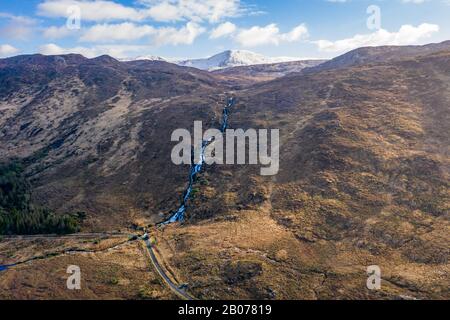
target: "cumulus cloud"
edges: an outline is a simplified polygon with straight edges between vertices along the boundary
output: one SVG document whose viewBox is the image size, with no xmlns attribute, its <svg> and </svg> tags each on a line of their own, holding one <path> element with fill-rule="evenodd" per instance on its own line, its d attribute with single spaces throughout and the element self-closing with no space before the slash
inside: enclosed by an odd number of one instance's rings
<svg viewBox="0 0 450 320">
<path fill-rule="evenodd" d="M 45 38 L 52 39 L 56 39 L 63 38 L 69 36 L 73 34 L 77 34 L 77 30 L 71 30 L 69 29 L 65 26 L 52 26 L 45 29 L 44 28 L 43 34 Z"/>
<path fill-rule="evenodd" d="M 247 13 L 252 13 L 249 7 L 245 7 L 240 0 L 135 0 L 131 6 L 110 0 L 43 0 L 38 6 L 38 14 L 47 17 L 61 18 L 69 15 L 68 9 L 72 6 L 79 6 L 81 14 L 81 21 L 87 21 L 89 26 L 82 31 L 79 41 L 97 43 L 115 43 L 121 41 L 129 42 L 148 37 L 153 45 L 167 45 L 192 44 L 198 36 L 206 32 L 205 23 L 208 22 L 217 25 L 210 32 L 211 39 L 229 36 L 244 47 L 252 47 L 260 45 L 272 44 L 277 45 L 281 42 L 293 42 L 305 37 L 308 32 L 306 26 L 301 25 L 286 33 L 281 33 L 277 25 L 273 24 L 261 27 L 257 26 L 247 29 L 240 29 L 230 21 L 217 24 L 229 17 L 234 17 Z M 44 31 L 44 36 L 49 39 L 56 39 L 71 35 L 70 31 L 63 27 L 52 26 Z M 161 22 L 175 22 L 186 21 L 186 25 L 179 27 L 172 26 L 158 27 L 148 25 L 148 20 L 153 20 Z M 91 25 L 93 21 L 98 24 Z"/>
<path fill-rule="evenodd" d="M 50 44 L 45 44 L 40 46 L 39 49 L 39 53 L 46 55 L 57 55 L 73 53 L 81 54 L 89 58 L 97 56 L 94 49 L 84 47 L 64 48 L 52 43 L 48 43 Z"/>
<path fill-rule="evenodd" d="M 236 25 L 230 22 L 226 22 L 222 24 L 221 24 L 211 31 L 210 36 L 211 39 L 215 39 L 223 37 L 228 36 L 234 33 L 237 29 Z"/>
<path fill-rule="evenodd" d="M 237 16 L 245 11 L 240 2 L 240 0 L 140 0 L 139 2 L 149 7 L 148 16 L 153 19 L 159 21 L 188 20 L 197 22 L 208 21 L 212 23 L 216 23 L 224 19 L 224 18 Z"/>
<path fill-rule="evenodd" d="M 95 25 L 85 30 L 80 39 L 83 42 L 108 43 L 122 41 L 122 42 L 139 40 L 144 38 L 148 38 L 148 43 L 159 46 L 160 45 L 169 45 L 192 44 L 198 36 L 205 32 L 207 30 L 195 22 L 189 22 L 179 28 L 171 27 L 162 27 L 158 28 L 148 25 L 139 25 L 129 22 L 123 22 L 125 23 L 113 24 L 103 24 Z"/>
<path fill-rule="evenodd" d="M 254 47 L 262 45 L 277 45 L 281 42 L 293 42 L 298 41 L 307 37 L 308 35 L 308 31 L 307 27 L 303 24 L 296 27 L 287 33 L 281 33 L 277 25 L 273 23 L 263 27 L 258 26 L 254 26 L 248 29 L 241 29 L 235 37 L 235 40 L 241 45 L 245 47 Z"/>
<path fill-rule="evenodd" d="M 294 42 L 299 40 L 308 36 L 308 30 L 306 26 L 307 25 L 301 24 L 293 29 L 289 32 L 285 34 L 281 34 L 280 36 L 281 40 L 289 42 Z"/>
<path fill-rule="evenodd" d="M 166 27 L 158 29 L 154 39 L 156 45 L 163 45 L 168 44 L 172 45 L 187 44 L 192 44 L 197 37 L 207 30 L 194 22 L 189 22 L 183 27 L 178 29 L 171 27 Z"/>
<path fill-rule="evenodd" d="M 86 42 L 108 42 L 113 41 L 134 40 L 141 39 L 141 38 L 155 34 L 156 31 L 154 27 L 147 25 L 137 25 L 133 23 L 127 22 L 119 24 L 105 24 L 95 25 L 89 28 L 83 35 L 79 40 Z"/>
<path fill-rule="evenodd" d="M 133 45 L 101 45 L 90 47 L 85 47 L 81 46 L 69 48 L 64 48 L 52 43 L 48 43 L 39 47 L 39 53 L 46 55 L 57 55 L 73 53 L 80 54 L 86 57 L 91 58 L 106 54 L 116 58 L 121 59 L 126 58 L 133 54 L 140 52 L 145 52 L 149 48 L 145 46 Z"/>
<path fill-rule="evenodd" d="M 77 6 L 81 9 L 82 19 L 90 21 L 126 20 L 141 20 L 145 18 L 145 14 L 142 12 L 132 7 L 128 7 L 112 1 L 100 0 L 96 1 L 76 0 L 46 0 L 38 5 L 38 14 L 46 17 L 63 18 L 68 17 L 68 9 L 72 6 Z"/>
<path fill-rule="evenodd" d="M 331 52 L 342 52 L 351 50 L 359 47 L 370 46 L 393 45 L 406 45 L 417 44 L 421 41 L 428 38 L 433 34 L 439 31 L 439 25 L 424 23 L 416 27 L 409 25 L 404 25 L 396 32 L 392 32 L 382 29 L 369 34 L 358 34 L 350 38 L 334 41 L 324 40 L 314 41 L 320 51 Z"/>
<path fill-rule="evenodd" d="M 7 57 L 15 54 L 19 52 L 20 51 L 16 48 L 8 44 L 3 44 L 1 45 L 0 46 L 0 57 Z"/>
<path fill-rule="evenodd" d="M 46 0 L 38 5 L 38 14 L 47 17 L 68 17 L 68 7 L 75 5 L 81 9 L 82 16 L 83 20 L 101 22 L 120 20 L 126 20 L 136 22 L 151 19 L 158 21 L 175 21 L 186 20 L 198 22 L 203 21 L 207 21 L 215 23 L 227 17 L 233 17 L 245 11 L 239 0 L 139 0 L 136 6 L 127 6 L 113 1 L 105 0 Z"/>
<path fill-rule="evenodd" d="M 14 15 L 8 13 L 0 12 L 0 19 L 4 19 L 8 21 L 4 27 L 0 29 L 0 36 L 3 38 L 21 40 L 26 40 L 30 38 L 33 33 L 35 25 L 38 23 L 35 19 L 24 16 L 20 16 Z"/>
<path fill-rule="evenodd" d="M 162 2 L 153 6 L 152 5 L 148 11 L 148 16 L 157 21 L 176 21 L 181 20 L 182 16 L 180 13 L 179 7 L 168 2 Z"/>
<path fill-rule="evenodd" d="M 248 29 L 244 29 L 239 32 L 235 39 L 239 43 L 243 46 L 248 47 L 253 47 L 261 45 L 270 44 L 277 45 L 279 40 L 278 37 L 279 33 L 279 29 L 276 24 L 270 24 L 263 27 L 258 26 L 254 26 Z"/>
</svg>

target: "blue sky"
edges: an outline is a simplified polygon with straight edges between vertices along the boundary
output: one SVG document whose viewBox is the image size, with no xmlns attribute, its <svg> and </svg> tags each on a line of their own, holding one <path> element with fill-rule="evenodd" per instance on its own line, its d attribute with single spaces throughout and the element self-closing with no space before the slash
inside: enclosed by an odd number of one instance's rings
<svg viewBox="0 0 450 320">
<path fill-rule="evenodd" d="M 34 0 L 20 1 L 0 0 L 0 57 L 31 53 L 56 54 L 75 52 L 91 57 L 103 54 L 109 54 L 118 58 L 129 58 L 146 55 L 155 55 L 171 58 L 184 58 L 205 57 L 227 49 L 244 49 L 270 56 L 284 56 L 304 58 L 330 58 L 360 46 L 420 44 L 450 40 L 450 0 L 288 0 L 280 1 L 258 0 L 77 0 Z"/>
</svg>

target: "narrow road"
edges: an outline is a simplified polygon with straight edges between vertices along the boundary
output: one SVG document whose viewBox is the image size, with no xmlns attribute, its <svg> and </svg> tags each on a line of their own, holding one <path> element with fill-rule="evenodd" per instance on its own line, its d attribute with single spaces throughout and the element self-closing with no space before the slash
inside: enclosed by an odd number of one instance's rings
<svg viewBox="0 0 450 320">
<path fill-rule="evenodd" d="M 145 243 L 149 253 L 151 262 L 158 274 L 162 277 L 165 282 L 174 293 L 179 297 L 184 300 L 194 300 L 194 298 L 189 295 L 172 281 L 167 275 L 159 263 L 154 252 L 154 248 L 152 244 L 150 243 L 149 239 L 145 239 Z"/>
<path fill-rule="evenodd" d="M 150 256 L 150 260 L 154 268 L 170 289 L 175 294 L 180 298 L 184 300 L 194 300 L 194 298 L 192 297 L 172 281 L 161 266 L 155 254 L 153 245 L 150 242 L 148 238 L 146 239 L 138 235 L 111 233 L 86 233 L 82 234 L 77 234 L 61 236 L 54 235 L 9 236 L 4 239 L 14 239 L 12 240 L 24 239 L 29 240 L 46 238 L 48 239 L 75 238 L 73 239 L 96 237 L 106 237 L 110 238 L 127 236 L 131 238 L 114 246 L 99 250 L 72 249 L 49 253 L 45 255 L 37 256 L 16 263 L 4 265 L 0 265 L 0 272 L 5 271 L 11 268 L 34 261 L 66 254 L 73 253 L 95 253 L 105 251 L 122 245 L 129 242 L 134 238 L 137 240 L 143 239 L 144 241 Z"/>
</svg>

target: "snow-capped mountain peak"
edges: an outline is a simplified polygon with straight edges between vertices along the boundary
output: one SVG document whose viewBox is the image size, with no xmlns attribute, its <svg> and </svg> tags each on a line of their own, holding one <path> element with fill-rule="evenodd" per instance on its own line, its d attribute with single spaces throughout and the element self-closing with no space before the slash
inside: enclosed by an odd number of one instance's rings
<svg viewBox="0 0 450 320">
<path fill-rule="evenodd" d="M 242 50 L 228 50 L 221 53 L 215 55 L 211 57 L 203 59 L 194 59 L 190 60 L 178 61 L 177 64 L 184 66 L 192 67 L 204 70 L 208 70 L 210 71 L 227 68 L 239 66 L 243 66 L 274 63 L 300 60 L 299 58 L 281 57 L 277 58 L 267 57 L 250 51 Z"/>
<path fill-rule="evenodd" d="M 164 58 L 159 56 L 149 55 L 151 56 L 141 56 L 136 58 L 136 60 L 143 60 L 160 61 L 168 61 Z"/>
<path fill-rule="evenodd" d="M 156 61 L 162 61 L 166 62 L 168 61 L 164 58 L 159 56 L 149 55 L 145 55 L 147 56 L 140 56 L 130 59 L 120 59 L 123 61 L 137 61 L 141 60 Z"/>
</svg>

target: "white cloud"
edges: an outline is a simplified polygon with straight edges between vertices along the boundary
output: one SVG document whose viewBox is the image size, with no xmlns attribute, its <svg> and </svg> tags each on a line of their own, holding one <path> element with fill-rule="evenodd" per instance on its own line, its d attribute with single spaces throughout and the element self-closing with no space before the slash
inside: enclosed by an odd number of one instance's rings
<svg viewBox="0 0 450 320">
<path fill-rule="evenodd" d="M 248 47 L 253 47 L 261 45 L 271 44 L 278 45 L 279 41 L 279 29 L 276 24 L 270 24 L 264 27 L 254 26 L 248 29 L 244 29 L 239 32 L 235 39 L 239 43 L 243 46 Z"/>
<path fill-rule="evenodd" d="M 8 44 L 2 44 L 4 45 L 0 45 L 0 57 L 6 57 L 11 56 L 19 52 L 20 51 L 16 48 Z"/>
<path fill-rule="evenodd" d="M 86 42 L 108 42 L 113 41 L 134 40 L 141 39 L 141 38 L 155 34 L 156 31 L 154 27 L 147 25 L 136 25 L 133 23 L 127 22 L 119 24 L 105 24 L 95 25 L 89 28 L 83 35 L 79 40 Z"/>
<path fill-rule="evenodd" d="M 192 44 L 197 37 L 206 31 L 203 27 L 194 22 L 188 22 L 183 28 L 178 29 L 171 27 L 166 27 L 158 29 L 154 39 L 156 45 L 164 45 L 168 44 L 172 45 L 187 44 Z"/>
<path fill-rule="evenodd" d="M 144 19 L 146 14 L 132 7 L 127 7 L 115 2 L 102 0 L 95 1 L 85 0 L 46 0 L 38 5 L 38 14 L 47 17 L 68 17 L 68 8 L 75 5 L 80 7 L 82 19 L 90 21 L 128 20 L 132 20 L 135 21 Z"/>
<path fill-rule="evenodd" d="M 153 19 L 157 21 L 174 21 L 181 20 L 182 15 L 180 14 L 179 9 L 178 7 L 170 3 L 166 2 L 162 2 L 151 7 L 148 11 L 148 15 Z"/>
<path fill-rule="evenodd" d="M 409 25 L 404 25 L 396 32 L 392 32 L 382 29 L 369 34 L 358 34 L 350 38 L 334 41 L 325 40 L 313 41 L 318 47 L 320 51 L 333 52 L 342 52 L 347 51 L 361 47 L 368 46 L 395 45 L 404 45 L 417 44 L 424 39 L 429 38 L 434 33 L 439 32 L 439 25 L 424 23 L 416 27 Z"/>
<path fill-rule="evenodd" d="M 35 19 L 25 16 L 21 16 L 10 14 L 11 13 L 0 12 L 0 18 L 8 19 L 15 23 L 27 24 L 28 25 L 33 25 L 37 22 Z"/>
<path fill-rule="evenodd" d="M 281 39 L 286 41 L 289 42 L 294 42 L 299 40 L 308 36 L 308 30 L 305 24 L 301 24 L 289 32 L 280 36 Z"/>
<path fill-rule="evenodd" d="M 140 0 L 139 2 L 150 7 L 147 12 L 149 17 L 155 20 L 160 21 L 187 20 L 196 22 L 207 21 L 212 23 L 216 23 L 228 17 L 234 17 L 244 12 L 245 10 L 242 6 L 239 0 Z"/>
<path fill-rule="evenodd" d="M 95 56 L 94 51 L 88 48 L 83 47 L 79 47 L 67 49 L 61 47 L 55 44 L 51 43 L 49 44 L 41 45 L 39 48 L 39 53 L 46 55 L 59 55 L 63 54 L 76 53 L 81 54 L 87 57 L 91 57 Z"/>
<path fill-rule="evenodd" d="M 171 27 L 164 27 L 158 28 L 148 25 L 138 25 L 128 22 L 117 24 L 103 24 L 95 25 L 86 30 L 80 40 L 80 41 L 85 42 L 108 43 L 122 41 L 132 41 L 144 38 L 148 38 L 148 42 L 154 45 L 169 45 L 192 44 L 198 36 L 205 32 L 205 28 L 194 22 L 189 22 L 185 25 L 179 28 Z"/>
<path fill-rule="evenodd" d="M 229 22 L 224 22 L 226 23 L 221 24 L 211 31 L 210 36 L 211 39 L 215 39 L 231 35 L 232 34 L 236 31 L 237 27 L 233 23 Z"/>
<path fill-rule="evenodd" d="M 33 33 L 35 24 L 36 26 L 37 20 L 24 16 L 19 16 L 13 15 L 8 13 L 0 12 L 0 19 L 6 19 L 8 22 L 4 27 L 0 29 L 0 35 L 2 38 L 22 40 L 26 40 L 30 38 Z"/>
<path fill-rule="evenodd" d="M 402 0 L 403 3 L 409 3 L 420 4 L 428 1 L 430 0 Z"/>
<path fill-rule="evenodd" d="M 152 19 L 158 21 L 176 21 L 183 20 L 200 22 L 207 21 L 214 23 L 218 22 L 227 17 L 233 17 L 245 11 L 241 5 L 240 0 L 139 0 L 137 6 L 126 6 L 116 2 L 107 0 L 46 0 L 38 5 L 38 14 L 47 17 L 68 17 L 67 11 L 68 7 L 75 5 L 81 9 L 82 19 L 89 21 L 104 21 L 125 20 L 139 22 L 148 19 Z"/>
<path fill-rule="evenodd" d="M 254 26 L 248 29 L 241 29 L 235 37 L 235 40 L 241 45 L 245 47 L 253 47 L 263 45 L 277 45 L 281 42 L 293 42 L 298 41 L 308 36 L 308 31 L 307 27 L 303 24 L 296 27 L 287 33 L 281 33 L 277 25 L 273 23 L 263 27 L 258 26 Z"/>
<path fill-rule="evenodd" d="M 48 43 L 39 47 L 39 53 L 47 55 L 57 55 L 73 53 L 80 54 L 86 57 L 91 58 L 106 54 L 119 59 L 127 58 L 131 55 L 139 52 L 145 52 L 149 48 L 145 46 L 131 45 L 101 45 L 90 47 L 82 47 L 82 46 L 70 48 L 64 48 L 52 43 Z"/>
<path fill-rule="evenodd" d="M 44 37 L 50 39 L 57 39 L 66 37 L 72 34 L 76 34 L 77 33 L 76 31 L 78 30 L 71 30 L 64 26 L 56 27 L 58 26 L 53 26 L 46 28 L 43 33 Z"/>
</svg>

